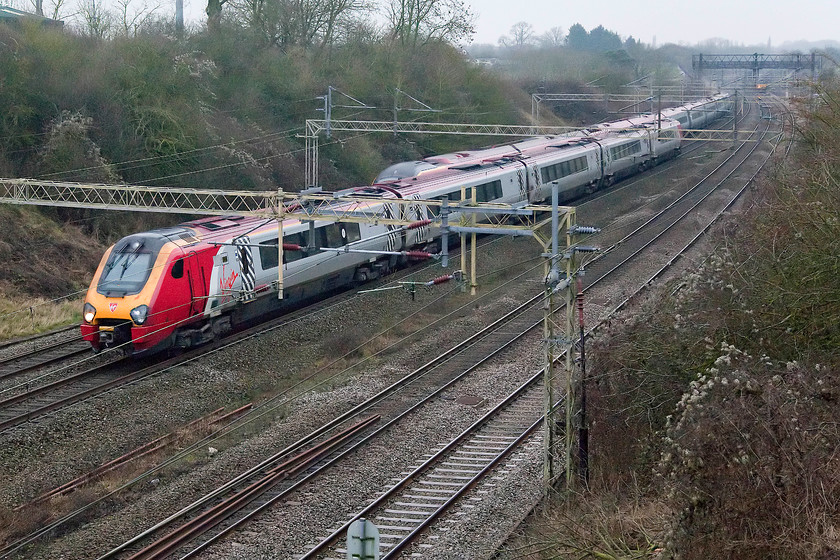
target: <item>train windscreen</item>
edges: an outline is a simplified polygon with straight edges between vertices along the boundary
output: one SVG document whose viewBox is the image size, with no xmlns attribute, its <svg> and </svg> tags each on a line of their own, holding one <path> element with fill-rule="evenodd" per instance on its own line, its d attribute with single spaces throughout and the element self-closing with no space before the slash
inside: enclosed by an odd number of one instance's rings
<svg viewBox="0 0 840 560">
<path fill-rule="evenodd" d="M 132 236 L 119 241 L 111 253 L 105 265 L 97 286 L 97 292 L 103 295 L 116 297 L 139 293 L 148 279 L 160 248 L 160 243 L 151 243 L 139 236 Z"/>
</svg>

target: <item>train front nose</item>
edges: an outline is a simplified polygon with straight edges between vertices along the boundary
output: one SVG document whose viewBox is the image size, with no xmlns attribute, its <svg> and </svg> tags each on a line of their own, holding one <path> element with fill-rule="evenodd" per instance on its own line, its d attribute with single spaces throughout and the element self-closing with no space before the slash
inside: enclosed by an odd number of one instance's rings
<svg viewBox="0 0 840 560">
<path fill-rule="evenodd" d="M 84 321 L 81 327 L 83 339 L 90 342 L 95 352 L 106 348 L 114 348 L 124 346 L 131 343 L 133 320 L 120 310 L 122 306 L 116 301 L 108 301 L 112 298 L 103 298 L 95 303 L 103 309 L 99 310 L 90 302 L 86 302 L 83 309 L 83 317 Z"/>
</svg>

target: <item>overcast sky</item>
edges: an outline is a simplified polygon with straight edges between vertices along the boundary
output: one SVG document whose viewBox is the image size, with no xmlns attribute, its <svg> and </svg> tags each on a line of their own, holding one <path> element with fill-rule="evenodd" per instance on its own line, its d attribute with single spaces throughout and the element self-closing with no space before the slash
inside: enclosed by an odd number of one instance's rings
<svg viewBox="0 0 840 560">
<path fill-rule="evenodd" d="M 736 43 L 766 45 L 769 37 L 775 47 L 788 41 L 805 40 L 840 40 L 840 0 L 709 0 L 689 2 L 682 0 L 590 0 L 586 1 L 538 0 L 511 1 L 507 0 L 466 0 L 478 17 L 474 42 L 496 44 L 500 36 L 509 34 L 510 26 L 519 21 L 531 23 L 538 35 L 555 26 L 561 27 L 565 33 L 572 24 L 579 23 L 589 30 L 601 25 L 625 38 L 631 36 L 650 45 L 656 36 L 656 44 L 661 45 L 668 42 L 693 44 L 711 38 L 728 39 Z"/>
</svg>

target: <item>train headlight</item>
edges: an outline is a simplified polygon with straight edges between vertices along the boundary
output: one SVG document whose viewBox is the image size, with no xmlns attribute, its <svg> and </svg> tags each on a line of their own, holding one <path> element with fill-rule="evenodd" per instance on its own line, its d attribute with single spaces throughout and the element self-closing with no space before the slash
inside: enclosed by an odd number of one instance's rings
<svg viewBox="0 0 840 560">
<path fill-rule="evenodd" d="M 148 306 L 144 305 L 140 305 L 130 311 L 130 315 L 134 323 L 138 325 L 142 325 L 146 321 L 148 313 Z"/>
<path fill-rule="evenodd" d="M 89 303 L 85 303 L 83 309 L 83 316 L 84 320 L 88 323 L 92 323 L 95 317 L 96 313 L 96 309 Z"/>
</svg>

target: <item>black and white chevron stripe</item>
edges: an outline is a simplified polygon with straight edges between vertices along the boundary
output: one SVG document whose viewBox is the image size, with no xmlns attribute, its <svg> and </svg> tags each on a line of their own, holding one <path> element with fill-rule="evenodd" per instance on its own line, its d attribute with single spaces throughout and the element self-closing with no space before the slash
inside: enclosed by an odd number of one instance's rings
<svg viewBox="0 0 840 560">
<path fill-rule="evenodd" d="M 415 237 L 416 243 L 420 243 L 430 239 L 430 228 L 427 224 L 416 229 Z M 423 221 L 426 217 L 421 204 L 414 207 L 416 219 L 418 221 Z M 420 195 L 414 195 L 413 198 L 420 200 Z"/>
<path fill-rule="evenodd" d="M 386 251 L 395 251 L 399 250 L 400 244 L 400 234 L 398 226 L 392 225 L 388 225 L 389 234 L 387 238 Z M 384 208 L 384 214 L 387 219 L 394 219 L 394 214 L 391 205 L 385 203 Z"/>
<path fill-rule="evenodd" d="M 528 197 L 529 193 L 528 192 L 527 182 L 525 176 L 526 171 L 519 170 L 517 172 L 517 176 L 519 184 L 520 194 L 520 198 L 523 200 L 529 200 Z"/>
<path fill-rule="evenodd" d="M 238 247 L 236 253 L 236 258 L 241 272 L 242 284 L 242 297 L 243 301 L 250 301 L 256 298 L 255 291 L 255 271 L 254 262 L 250 246 L 250 239 L 247 235 L 233 239 L 233 244 Z"/>
</svg>

